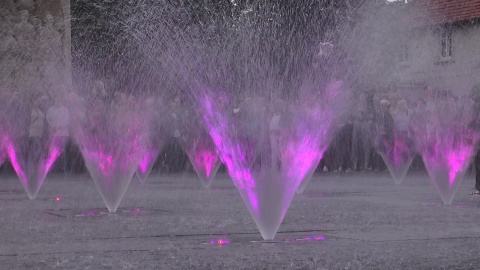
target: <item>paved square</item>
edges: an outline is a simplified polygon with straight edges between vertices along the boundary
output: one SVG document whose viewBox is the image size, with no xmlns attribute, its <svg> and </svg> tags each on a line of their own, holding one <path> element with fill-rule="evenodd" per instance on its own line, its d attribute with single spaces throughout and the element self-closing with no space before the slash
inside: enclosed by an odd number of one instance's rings
<svg viewBox="0 0 480 270">
<path fill-rule="evenodd" d="M 219 174 L 213 183 L 211 190 L 204 190 L 199 180 L 191 173 L 175 175 L 153 175 L 144 186 L 137 179 L 133 180 L 116 214 L 109 214 L 93 182 L 88 175 L 62 177 L 53 175 L 47 178 L 36 200 L 30 202 L 18 179 L 3 175 L 0 181 L 0 269 L 440 269 L 478 269 L 480 262 L 480 197 L 468 195 L 473 185 L 472 176 L 468 176 L 459 190 L 451 206 L 445 206 L 426 175 L 409 174 L 401 186 L 397 186 L 387 173 L 317 174 L 302 195 L 295 197 L 274 241 L 268 242 L 263 240 L 233 184 L 226 174 Z"/>
</svg>

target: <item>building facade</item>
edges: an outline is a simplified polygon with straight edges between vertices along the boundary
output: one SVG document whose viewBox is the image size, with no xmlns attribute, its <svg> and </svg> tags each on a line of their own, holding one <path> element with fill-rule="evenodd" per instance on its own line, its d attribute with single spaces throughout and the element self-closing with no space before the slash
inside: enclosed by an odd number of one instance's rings
<svg viewBox="0 0 480 270">
<path fill-rule="evenodd" d="M 406 19 L 403 24 L 408 25 L 407 30 L 402 31 L 404 41 L 397 45 L 398 56 L 396 63 L 396 71 L 394 75 L 394 81 L 396 88 L 413 96 L 419 95 L 424 96 L 427 87 L 442 92 L 451 93 L 458 97 L 470 94 L 472 87 L 480 82 L 480 0 L 417 0 L 408 4 Z"/>
</svg>

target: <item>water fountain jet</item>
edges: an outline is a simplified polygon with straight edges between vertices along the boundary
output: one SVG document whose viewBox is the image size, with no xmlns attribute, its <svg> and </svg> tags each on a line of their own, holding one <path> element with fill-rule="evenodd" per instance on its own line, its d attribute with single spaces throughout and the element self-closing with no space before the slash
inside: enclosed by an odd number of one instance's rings
<svg viewBox="0 0 480 270">
<path fill-rule="evenodd" d="M 181 144 L 184 151 L 187 155 L 193 168 L 200 180 L 204 188 L 208 189 L 216 175 L 216 174 L 222 163 L 221 162 L 214 145 L 208 133 L 201 133 L 199 134 L 192 134 L 183 140 L 182 140 Z"/>
<path fill-rule="evenodd" d="M 39 154 L 38 160 L 22 153 L 21 149 L 16 141 L 7 137 L 5 141 L 7 154 L 12 165 L 15 171 L 31 200 L 35 199 L 39 191 L 42 186 L 46 176 L 57 159 L 61 154 L 65 141 L 56 137 L 51 138 L 45 150 L 41 151 Z"/>
<path fill-rule="evenodd" d="M 112 107 L 97 100 L 90 109 L 92 115 L 84 122 L 77 124 L 78 128 L 75 131 L 75 139 L 84 158 L 86 166 L 109 211 L 112 213 L 116 211 L 130 183 L 144 153 L 144 147 L 147 136 L 138 115 L 138 104 L 134 102 L 128 103 L 126 99 L 121 99 Z"/>
<path fill-rule="evenodd" d="M 446 101 L 440 103 L 429 111 L 428 117 L 425 123 L 420 122 L 415 124 L 415 135 L 419 151 L 432 182 L 440 196 L 444 204 L 450 205 L 454 198 L 455 194 L 463 179 L 469 164 L 475 154 L 475 147 L 479 139 L 478 132 L 469 128 L 469 124 L 471 112 L 471 108 L 466 108 L 460 110 L 455 106 L 451 106 L 452 103 Z"/>
</svg>

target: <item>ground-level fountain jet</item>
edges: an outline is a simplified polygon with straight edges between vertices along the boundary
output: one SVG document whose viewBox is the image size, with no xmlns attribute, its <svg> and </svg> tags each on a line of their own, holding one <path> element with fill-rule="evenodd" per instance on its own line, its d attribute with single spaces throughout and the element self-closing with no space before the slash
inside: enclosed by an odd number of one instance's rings
<svg viewBox="0 0 480 270">
<path fill-rule="evenodd" d="M 447 102 L 439 102 L 436 107 L 430 110 L 427 118 L 423 121 L 417 121 L 414 126 L 417 148 L 422 158 L 431 180 L 445 205 L 451 204 L 454 198 L 455 194 L 463 179 L 469 164 L 474 157 L 477 143 L 479 140 L 478 131 L 471 122 L 472 108 L 466 108 L 461 110 Z"/>
<path fill-rule="evenodd" d="M 143 101 L 143 106 L 138 110 L 139 117 L 140 132 L 144 138 L 144 139 L 140 141 L 140 147 L 143 148 L 140 160 L 135 175 L 142 184 L 145 184 L 156 162 L 158 157 L 164 146 L 166 141 L 167 141 L 165 133 L 166 125 L 164 122 L 164 117 L 158 110 L 165 107 L 163 103 L 158 100 L 157 101 L 153 98 L 148 98 Z"/>
<path fill-rule="evenodd" d="M 39 191 L 42 186 L 46 176 L 54 163 L 61 154 L 65 141 L 60 138 L 55 137 L 51 138 L 45 149 L 28 149 L 28 153 L 22 153 L 20 146 L 15 140 L 7 137 L 5 144 L 6 150 L 10 161 L 15 171 L 26 191 L 30 199 L 35 199 Z"/>
<path fill-rule="evenodd" d="M 313 160 L 313 164 L 306 174 L 299 187 L 296 192 L 299 195 L 303 194 L 304 191 L 306 187 L 311 180 L 322 158 L 320 155 L 314 162 Z"/>
<path fill-rule="evenodd" d="M 116 211 L 140 163 L 142 156 L 145 152 L 145 144 L 146 136 L 145 129 L 140 128 L 142 123 L 137 116 L 138 108 L 136 103 L 126 104 L 123 100 L 119 100 L 117 106 L 113 108 L 105 104 L 101 103 L 96 104 L 90 110 L 97 113 L 88 118 L 75 129 L 75 139 L 84 158 L 86 166 L 110 213 Z"/>
<path fill-rule="evenodd" d="M 135 146 L 131 144 L 132 142 L 118 139 L 110 140 L 100 140 L 97 138 L 89 140 L 85 138 L 79 141 L 80 149 L 84 157 L 85 163 L 88 170 L 109 211 L 115 213 L 131 181 L 139 163 L 140 155 Z M 95 140 L 99 143 L 94 143 Z"/>
<path fill-rule="evenodd" d="M 112 155 L 104 154 L 100 152 L 94 152 L 86 153 L 84 152 L 86 166 L 90 174 L 108 209 L 112 213 L 116 211 L 125 193 L 136 169 L 136 162 L 126 162 L 125 158 L 118 155 L 114 157 Z"/>
<path fill-rule="evenodd" d="M 142 184 L 145 184 L 148 177 L 149 176 L 154 165 L 160 152 L 160 150 L 152 149 L 147 149 L 143 155 L 141 159 L 137 169 L 135 173 L 136 176 Z"/>
<path fill-rule="evenodd" d="M 378 147 L 377 151 L 382 158 L 394 180 L 397 185 L 401 184 L 404 179 L 407 172 L 414 158 L 416 153 L 413 149 L 413 142 L 406 137 L 398 136 L 395 132 L 392 140 L 388 140 L 384 139 L 379 142 L 380 146 Z"/>
<path fill-rule="evenodd" d="M 323 95 L 318 96 L 306 95 L 311 99 L 303 101 L 306 104 L 303 111 L 297 112 L 297 119 L 293 122 L 297 123 L 297 129 L 307 143 L 301 147 L 303 151 L 299 152 L 302 161 L 299 165 L 305 169 L 305 175 L 301 181 L 300 185 L 296 192 L 299 195 L 303 193 L 306 187 L 312 178 L 314 173 L 333 139 L 333 135 L 337 132 L 335 124 L 343 119 L 343 113 L 342 104 L 339 103 L 345 95 L 343 92 L 343 81 L 339 80 L 333 80 L 328 83 L 323 91 Z M 306 157 L 305 153 L 310 153 Z"/>
<path fill-rule="evenodd" d="M 430 146 L 429 149 L 423 149 L 422 154 L 423 160 L 432 182 L 444 203 L 448 205 L 452 203 L 456 192 L 462 181 L 470 163 L 474 155 L 474 146 L 467 144 L 462 144 L 455 146 L 445 142 L 441 142 Z"/>
<path fill-rule="evenodd" d="M 250 148 L 263 146 L 259 144 L 247 143 L 251 140 L 236 135 L 241 133 L 236 127 L 239 123 L 226 117 L 218 106 L 214 103 L 212 98 L 207 95 L 201 100 L 205 111 L 204 118 L 219 155 L 250 213 L 265 240 L 272 240 L 278 230 L 281 223 L 300 184 L 319 157 L 317 152 L 319 147 L 316 137 L 307 132 L 294 132 L 286 134 L 283 140 L 272 134 L 271 141 L 271 151 L 255 151 Z M 255 137 L 258 141 L 262 141 L 263 132 L 258 132 Z M 277 105 L 284 105 L 278 101 Z M 250 153 L 259 153 L 257 156 Z M 253 119 L 243 119 L 249 121 Z"/>
<path fill-rule="evenodd" d="M 215 146 L 210 137 L 207 133 L 201 133 L 191 138 L 187 138 L 182 141 L 182 147 L 189 159 L 204 188 L 209 188 L 216 174 L 222 163 L 216 151 Z"/>
</svg>

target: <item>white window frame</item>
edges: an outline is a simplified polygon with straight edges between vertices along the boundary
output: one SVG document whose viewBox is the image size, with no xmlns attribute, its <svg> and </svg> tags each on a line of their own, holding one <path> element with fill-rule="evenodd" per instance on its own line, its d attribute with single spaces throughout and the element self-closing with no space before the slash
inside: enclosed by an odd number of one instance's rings
<svg viewBox="0 0 480 270">
<path fill-rule="evenodd" d="M 451 60 L 453 57 L 453 28 L 452 24 L 444 24 L 441 30 L 441 60 Z"/>
</svg>

